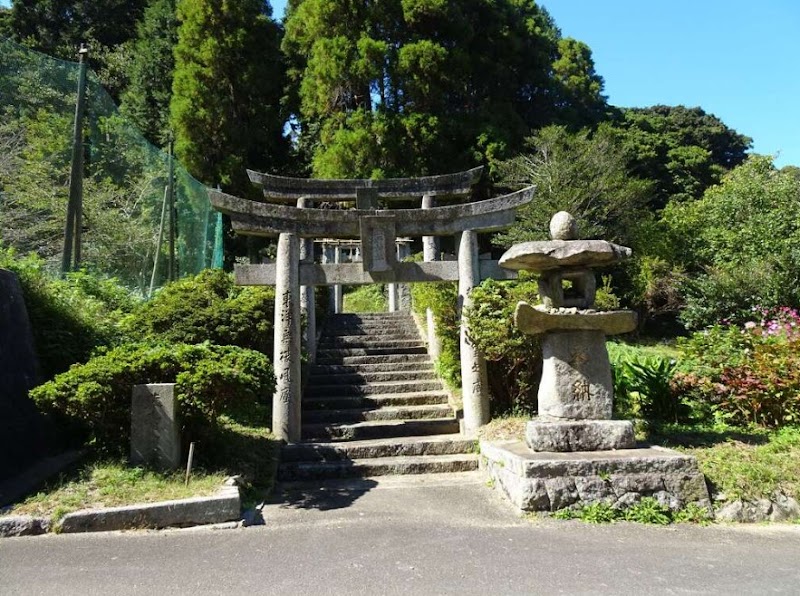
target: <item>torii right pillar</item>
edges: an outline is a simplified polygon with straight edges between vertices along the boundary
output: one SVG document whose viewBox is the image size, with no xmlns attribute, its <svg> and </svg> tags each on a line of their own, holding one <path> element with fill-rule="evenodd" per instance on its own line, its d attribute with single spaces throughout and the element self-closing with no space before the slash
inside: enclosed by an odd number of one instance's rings
<svg viewBox="0 0 800 596">
<path fill-rule="evenodd" d="M 461 233 L 458 252 L 459 278 L 459 288 L 458 303 L 460 314 L 460 347 L 464 417 L 464 432 L 469 435 L 475 434 L 480 427 L 488 423 L 490 419 L 486 366 L 485 359 L 468 338 L 466 321 L 463 315 L 464 311 L 471 303 L 470 291 L 480 283 L 480 269 L 477 232 L 470 230 Z"/>
</svg>

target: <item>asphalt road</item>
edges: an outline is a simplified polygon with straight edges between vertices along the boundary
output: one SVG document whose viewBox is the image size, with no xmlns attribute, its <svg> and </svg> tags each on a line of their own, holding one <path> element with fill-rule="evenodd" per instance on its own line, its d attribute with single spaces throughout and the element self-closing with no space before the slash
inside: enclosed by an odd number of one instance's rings
<svg viewBox="0 0 800 596">
<path fill-rule="evenodd" d="M 264 525 L 241 528 L 48 536 L 0 540 L 0 594 L 159 594 L 462 594 L 800 594 L 800 526 L 673 526 L 664 528 L 625 523 L 596 526 L 570 521 L 522 519 L 475 475 L 462 475 L 456 479 L 426 477 L 410 482 L 391 480 L 328 491 L 324 496 L 288 493 L 283 504 L 268 505 L 263 510 Z"/>
</svg>

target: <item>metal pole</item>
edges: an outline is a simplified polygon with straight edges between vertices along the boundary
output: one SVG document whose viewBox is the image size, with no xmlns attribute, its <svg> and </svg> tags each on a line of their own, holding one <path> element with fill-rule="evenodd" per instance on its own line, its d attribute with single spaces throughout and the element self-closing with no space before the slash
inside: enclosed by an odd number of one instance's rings
<svg viewBox="0 0 800 596">
<path fill-rule="evenodd" d="M 80 248 L 81 240 L 82 214 L 82 188 L 84 161 L 83 134 L 83 122 L 85 109 L 87 64 L 85 59 L 89 51 L 83 43 L 78 53 L 79 63 L 79 76 L 72 144 L 72 153 L 68 204 L 62 260 L 62 275 L 79 266 L 81 254 Z"/>
<path fill-rule="evenodd" d="M 150 284 L 148 295 L 148 298 L 152 297 L 156 279 L 160 253 L 162 245 L 165 222 L 166 210 L 168 194 L 168 187 L 165 186 L 162 204 L 162 209 L 155 254 L 154 259 L 154 264 Z"/>
<path fill-rule="evenodd" d="M 167 185 L 169 217 L 169 260 L 168 277 L 169 281 L 173 281 L 177 279 L 177 268 L 175 248 L 177 217 L 175 210 L 174 189 L 174 160 L 173 156 L 174 148 L 174 141 L 170 138 L 168 150 L 168 178 Z"/>
</svg>

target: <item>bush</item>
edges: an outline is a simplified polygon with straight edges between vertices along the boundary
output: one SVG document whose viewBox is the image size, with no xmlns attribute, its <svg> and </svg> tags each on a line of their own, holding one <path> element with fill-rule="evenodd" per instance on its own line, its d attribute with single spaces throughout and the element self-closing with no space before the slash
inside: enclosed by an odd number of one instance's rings
<svg viewBox="0 0 800 596">
<path fill-rule="evenodd" d="M 270 288 L 235 286 L 232 275 L 219 270 L 208 269 L 197 275 L 174 282 L 161 289 L 152 300 L 143 304 L 126 322 L 125 327 L 130 336 L 138 339 L 191 344 L 201 343 L 205 341 L 220 345 L 232 345 L 256 350 L 265 354 L 272 354 L 274 306 L 274 290 Z"/>
<path fill-rule="evenodd" d="M 646 355 L 633 348 L 624 347 L 617 344 L 608 344 L 614 382 L 615 412 L 621 418 L 638 416 L 654 422 L 667 420 L 675 422 L 688 419 L 690 411 L 686 404 L 682 402 L 680 394 L 674 390 L 672 382 L 678 363 L 673 359 L 657 355 Z"/>
<path fill-rule="evenodd" d="M 753 309 L 762 306 L 777 307 L 786 303 L 797 304 L 800 300 L 797 294 L 798 285 L 795 280 L 789 281 L 789 276 L 778 272 L 779 266 L 765 262 L 758 262 L 715 268 L 684 283 L 683 287 L 685 306 L 680 315 L 681 322 L 690 330 L 699 330 L 719 324 L 743 324 L 751 318 Z"/>
<path fill-rule="evenodd" d="M 677 377 L 675 386 L 685 394 L 707 402 L 717 417 L 734 424 L 754 424 L 769 427 L 800 423 L 800 314 L 791 309 L 783 309 L 759 311 L 760 321 L 749 321 L 743 326 L 715 327 L 705 332 L 696 333 L 678 344 L 693 367 Z"/>
<path fill-rule="evenodd" d="M 65 279 L 57 279 L 47 268 L 45 261 L 34 255 L 19 257 L 12 249 L 0 250 L 0 267 L 11 270 L 18 276 L 23 292 L 38 356 L 44 378 L 49 379 L 58 373 L 65 371 L 73 364 L 86 362 L 97 347 L 114 345 L 123 341 L 124 335 L 120 325 L 122 320 L 139 302 L 138 298 L 114 279 L 106 279 L 83 272 L 69 273 Z"/>
<path fill-rule="evenodd" d="M 129 447 L 131 390 L 137 384 L 175 382 L 184 441 L 197 440 L 205 435 L 223 413 L 235 416 L 240 411 L 266 401 L 274 389 L 274 379 L 271 365 L 264 355 L 254 351 L 231 346 L 217 346 L 206 343 L 197 345 L 178 344 L 174 345 L 125 344 L 93 358 L 85 364 L 74 366 L 51 381 L 32 390 L 30 394 L 39 409 L 53 418 L 71 443 L 87 443 L 100 453 L 115 456 L 126 454 Z"/>
<path fill-rule="evenodd" d="M 471 292 L 472 303 L 465 313 L 470 339 L 486 358 L 489 371 L 489 384 L 494 415 L 511 411 L 524 412 L 530 414 L 536 412 L 538 387 L 541 374 L 541 347 L 538 339 L 524 334 L 518 330 L 514 322 L 514 312 L 519 301 L 538 303 L 538 286 L 535 279 L 523 273 L 519 280 L 502 282 L 487 279 Z"/>
<path fill-rule="evenodd" d="M 441 342 L 441 353 L 436 363 L 437 372 L 447 383 L 452 388 L 461 388 L 460 349 L 460 323 L 458 313 L 458 289 L 456 283 L 417 283 L 411 285 L 412 303 L 413 310 L 425 321 L 427 309 L 431 309 L 436 327 L 437 334 Z"/>
<path fill-rule="evenodd" d="M 345 293 L 343 297 L 344 309 L 345 312 L 358 313 L 387 312 L 387 299 L 385 293 L 385 286 L 382 284 L 372 284 L 370 285 L 356 286 Z"/>
</svg>

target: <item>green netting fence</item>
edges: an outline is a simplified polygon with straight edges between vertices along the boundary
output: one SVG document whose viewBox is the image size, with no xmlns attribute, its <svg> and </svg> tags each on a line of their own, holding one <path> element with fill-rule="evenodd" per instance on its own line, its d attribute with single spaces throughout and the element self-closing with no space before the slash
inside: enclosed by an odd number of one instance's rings
<svg viewBox="0 0 800 596">
<path fill-rule="evenodd" d="M 0 38 L 0 223 L 0 245 L 10 246 L 22 253 L 36 252 L 56 269 L 60 267 L 69 192 L 72 135 L 79 71 L 78 63 L 55 59 Z M 135 126 L 125 119 L 94 73 L 88 71 L 86 100 L 83 199 L 82 268 L 118 279 L 129 286 L 147 294 L 156 261 L 156 286 L 164 284 L 168 274 L 167 233 L 157 245 L 168 176 L 168 154 L 147 141 Z M 221 261 L 220 248 L 214 249 L 218 216 L 211 210 L 206 188 L 175 161 L 176 260 L 178 276 L 194 274 Z"/>
</svg>

